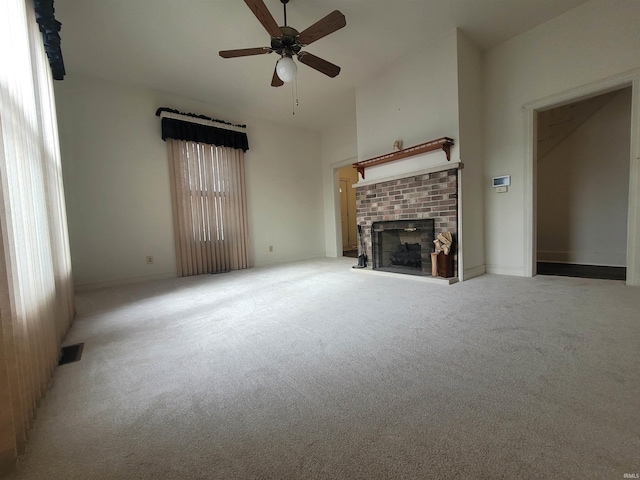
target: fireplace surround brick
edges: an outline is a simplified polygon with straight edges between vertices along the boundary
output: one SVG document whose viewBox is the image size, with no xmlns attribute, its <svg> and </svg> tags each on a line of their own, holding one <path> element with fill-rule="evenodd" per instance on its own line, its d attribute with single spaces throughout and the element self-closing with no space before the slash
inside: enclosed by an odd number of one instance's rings
<svg viewBox="0 0 640 480">
<path fill-rule="evenodd" d="M 371 227 L 373 222 L 383 221 L 433 218 L 435 223 L 435 235 L 449 230 L 453 235 L 456 247 L 454 254 L 454 276 L 457 274 L 458 204 L 458 181 L 457 168 L 442 171 L 418 175 L 361 186 L 355 185 L 356 191 L 357 221 L 362 228 L 367 257 L 372 259 L 371 236 Z"/>
</svg>

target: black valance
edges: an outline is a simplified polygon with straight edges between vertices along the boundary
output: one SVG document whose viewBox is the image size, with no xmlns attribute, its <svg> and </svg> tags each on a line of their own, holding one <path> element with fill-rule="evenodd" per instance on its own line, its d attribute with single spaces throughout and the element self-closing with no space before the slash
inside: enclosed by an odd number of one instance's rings
<svg viewBox="0 0 640 480">
<path fill-rule="evenodd" d="M 241 149 L 246 152 L 249 148 L 248 141 L 246 133 L 195 123 L 164 117 L 162 120 L 162 136 L 163 140 L 170 138 L 175 139 L 228 147 L 236 149 Z"/>
<path fill-rule="evenodd" d="M 164 113 L 170 113 L 182 116 L 183 117 L 188 117 L 205 120 L 224 125 L 229 125 L 227 126 L 242 128 L 242 129 L 246 128 L 246 125 L 240 124 L 234 124 L 226 121 L 213 118 L 204 115 L 198 114 L 181 112 L 178 110 L 165 107 L 161 107 L 156 110 L 155 116 L 160 116 Z"/>
<path fill-rule="evenodd" d="M 191 113 L 186 113 L 165 107 L 157 108 L 156 116 L 162 116 L 162 139 L 166 141 L 167 138 L 221 146 L 237 149 L 241 149 L 246 152 L 249 148 L 247 134 L 243 131 L 238 131 L 246 129 L 246 125 L 235 125 L 225 121 Z M 187 118 L 189 117 L 223 125 L 228 125 L 230 128 L 218 127 L 174 118 L 170 116 L 163 116 L 163 113 Z"/>
<path fill-rule="evenodd" d="M 60 35 L 61 23 L 56 20 L 54 16 L 54 11 L 53 0 L 34 0 L 34 7 L 36 19 L 43 37 L 44 48 L 48 58 L 54 80 L 63 80 L 65 73 L 66 73 L 62 56 Z"/>
</svg>

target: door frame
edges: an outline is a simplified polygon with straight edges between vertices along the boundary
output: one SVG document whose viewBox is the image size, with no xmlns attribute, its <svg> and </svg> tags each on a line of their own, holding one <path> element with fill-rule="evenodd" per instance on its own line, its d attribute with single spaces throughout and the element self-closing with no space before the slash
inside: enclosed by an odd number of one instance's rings
<svg viewBox="0 0 640 480">
<path fill-rule="evenodd" d="M 331 177 L 331 208 L 334 231 L 332 236 L 330 232 L 327 232 L 328 235 L 327 240 L 332 242 L 335 247 L 335 257 L 341 257 L 343 253 L 342 246 L 342 232 L 340 211 L 339 186 L 340 182 L 339 171 L 342 168 L 349 166 L 358 161 L 357 157 L 352 157 L 329 164 L 329 168 L 331 173 L 330 179 Z M 333 236 L 332 240 L 328 239 Z"/>
<path fill-rule="evenodd" d="M 348 220 L 349 217 L 348 212 L 349 209 L 348 204 L 349 201 L 348 196 L 348 191 L 347 187 L 349 180 L 343 177 L 339 177 L 339 183 L 340 205 L 340 218 L 342 247 L 343 255 L 345 250 L 345 244 L 344 240 L 345 232 L 342 226 L 342 215 L 345 214 Z M 342 192 L 343 182 L 345 187 L 344 195 L 346 212 L 343 211 L 342 198 Z M 348 225 L 346 235 L 347 235 L 347 241 L 349 238 Z M 350 248 L 350 244 L 346 246 Z"/>
<path fill-rule="evenodd" d="M 535 276 L 537 272 L 536 264 L 537 260 L 537 171 L 536 167 L 537 149 L 537 115 L 538 111 L 570 104 L 584 99 L 632 86 L 631 129 L 627 233 L 627 266 L 626 285 L 640 286 L 640 68 L 602 80 L 578 87 L 523 105 L 525 136 L 524 194 L 525 198 L 524 221 L 524 272 L 527 277 Z"/>
</svg>

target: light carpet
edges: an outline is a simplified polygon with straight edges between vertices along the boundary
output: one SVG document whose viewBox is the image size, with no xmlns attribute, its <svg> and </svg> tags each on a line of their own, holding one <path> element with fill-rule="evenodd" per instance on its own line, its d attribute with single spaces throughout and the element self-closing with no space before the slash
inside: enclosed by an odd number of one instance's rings
<svg viewBox="0 0 640 480">
<path fill-rule="evenodd" d="M 352 270 L 353 258 L 317 260 L 223 274 L 175 279 L 81 293 L 77 295 L 78 316 L 65 344 L 85 342 L 82 361 L 57 368 L 52 388 L 38 410 L 27 449 L 10 479 L 502 479 L 622 478 L 625 473 L 640 473 L 640 290 L 617 281 L 548 277 L 522 278 L 488 275 L 450 286 L 429 284 L 407 276 L 380 276 Z"/>
</svg>

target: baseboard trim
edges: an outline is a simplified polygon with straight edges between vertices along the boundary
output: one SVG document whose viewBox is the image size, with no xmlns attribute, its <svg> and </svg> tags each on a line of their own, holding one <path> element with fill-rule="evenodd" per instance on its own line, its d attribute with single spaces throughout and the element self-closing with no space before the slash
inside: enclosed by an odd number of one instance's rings
<svg viewBox="0 0 640 480">
<path fill-rule="evenodd" d="M 497 265 L 487 264 L 485 273 L 492 274 L 523 277 L 527 276 L 523 267 L 512 266 L 502 265 Z"/>
<path fill-rule="evenodd" d="M 313 255 L 296 257 L 276 257 L 272 260 L 264 261 L 265 260 L 255 261 L 252 266 L 257 267 L 265 267 L 277 265 L 282 265 L 295 262 L 324 258 L 328 258 L 324 255 L 320 254 Z M 337 256 L 332 258 L 338 258 Z M 342 257 L 342 255 L 339 256 Z"/>
<path fill-rule="evenodd" d="M 75 284 L 73 289 L 77 292 L 87 291 L 92 290 L 111 287 L 141 283 L 158 280 L 163 280 L 177 277 L 177 272 L 168 272 L 165 273 L 118 279 L 98 282 L 91 282 Z"/>
<path fill-rule="evenodd" d="M 627 267 L 626 263 L 614 262 L 597 262 L 575 261 L 561 261 L 551 260 L 543 259 L 545 260 L 538 259 L 536 263 L 555 264 L 580 265 L 594 266 L 611 267 L 616 267 L 625 268 Z"/>
<path fill-rule="evenodd" d="M 478 266 L 467 268 L 464 271 L 464 281 L 480 276 L 486 273 L 486 266 L 484 265 L 478 265 Z"/>
<path fill-rule="evenodd" d="M 574 263 L 546 262 L 537 262 L 537 275 L 563 276 L 613 280 L 626 280 L 626 267 L 578 264 Z"/>
</svg>

